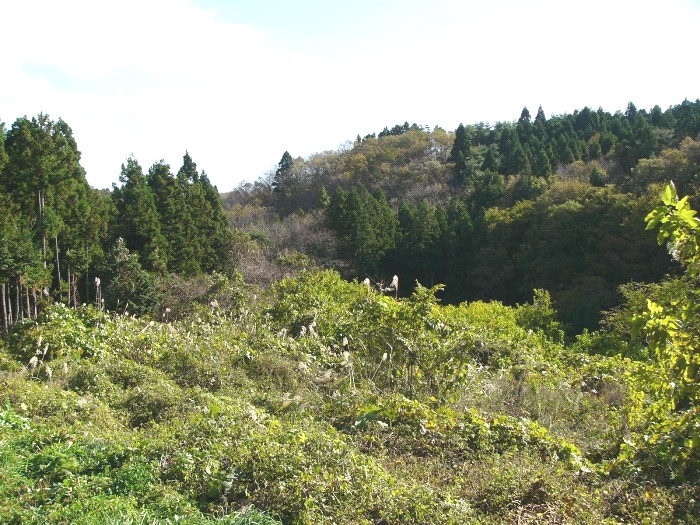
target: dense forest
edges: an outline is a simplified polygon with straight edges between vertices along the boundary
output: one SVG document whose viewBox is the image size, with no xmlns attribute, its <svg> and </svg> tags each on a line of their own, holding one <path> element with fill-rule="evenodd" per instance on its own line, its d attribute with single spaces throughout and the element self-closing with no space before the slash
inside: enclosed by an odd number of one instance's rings
<svg viewBox="0 0 700 525">
<path fill-rule="evenodd" d="M 425 285 L 445 284 L 442 300 L 453 305 L 465 300 L 499 300 L 511 305 L 527 302 L 536 288 L 549 290 L 571 334 L 598 327 L 600 312 L 619 303 L 618 286 L 628 282 L 653 282 L 678 269 L 644 229 L 642 218 L 655 200 L 659 184 L 673 179 L 680 194 L 698 195 L 700 102 L 685 102 L 667 109 L 637 110 L 633 103 L 617 114 L 588 109 L 547 119 L 541 107 L 533 120 L 527 108 L 511 123 L 460 125 L 454 133 L 405 124 L 355 139 L 338 150 L 295 159 L 285 151 L 276 170 L 252 184 L 246 182 L 222 197 L 187 153 L 176 175 L 163 161 L 144 171 L 135 158 L 125 159 L 117 185 L 108 193 L 88 186 L 71 129 L 63 120 L 53 121 L 46 115 L 18 119 L 4 135 L 0 152 L 0 197 L 5 212 L 0 223 L 3 330 L 24 316 L 35 316 L 42 304 L 57 300 L 73 304 L 89 302 L 96 294 L 94 277 L 99 277 L 107 308 L 130 303 L 133 313 L 155 312 L 158 307 L 156 284 L 127 286 L 122 279 L 153 281 L 165 275 L 242 274 L 249 283 L 268 283 L 298 268 L 312 265 L 339 270 L 344 277 L 387 284 L 397 274 L 402 281 L 401 295 L 409 296 L 417 281 Z M 139 298 L 129 290 L 151 290 Z"/>
<path fill-rule="evenodd" d="M 586 108 L 547 119 L 541 107 L 533 120 L 526 107 L 516 122 L 462 124 L 453 132 L 405 123 L 357 138 L 336 150 L 297 159 L 285 151 L 275 170 L 222 195 L 186 151 L 177 173 L 161 160 L 145 171 L 133 156 L 124 161 L 118 183 L 109 192 L 89 187 L 69 124 L 42 114 L 0 128 L 0 523 L 215 524 L 700 523 L 699 343 L 700 205 L 700 100 L 674 106 L 612 113 Z"/>
<path fill-rule="evenodd" d="M 114 186 L 110 193 L 90 188 L 80 163 L 80 154 L 69 126 L 60 119 L 55 122 L 44 114 L 32 119 L 19 118 L 6 133 L 0 151 L 0 202 L 3 211 L 0 224 L 0 292 L 2 303 L 2 327 L 5 334 L 20 319 L 36 317 L 42 307 L 56 301 L 75 306 L 92 301 L 97 294 L 105 300 L 104 307 L 137 313 L 153 312 L 159 305 L 153 281 L 158 276 L 173 274 L 191 275 L 231 271 L 230 246 L 233 236 L 217 190 L 186 152 L 180 170 L 174 176 L 168 164 L 156 163 L 145 173 L 135 158 L 129 157 L 121 167 L 120 186 Z"/>
<path fill-rule="evenodd" d="M 526 107 L 516 123 L 461 125 L 451 134 L 437 127 L 432 131 L 407 123 L 361 138 L 339 150 L 297 159 L 285 152 L 276 171 L 253 184 L 244 184 L 223 198 L 235 225 L 248 233 L 270 260 L 285 250 L 305 253 L 324 266 L 339 269 L 345 277 L 387 282 L 397 274 L 405 284 L 404 293 L 409 295 L 417 280 L 424 285 L 446 284 L 441 299 L 450 303 L 479 299 L 497 299 L 511 305 L 527 301 L 535 288 L 547 289 L 554 297 L 565 322 L 574 333 L 598 326 L 599 312 L 619 302 L 617 287 L 629 281 L 652 282 L 677 269 L 644 228 L 643 218 L 657 196 L 659 184 L 672 179 L 680 193 L 698 195 L 700 105 L 686 101 L 663 112 L 658 106 L 647 112 L 629 104 L 626 112 L 610 113 L 588 109 L 547 119 L 540 107 L 533 121 Z"/>
</svg>

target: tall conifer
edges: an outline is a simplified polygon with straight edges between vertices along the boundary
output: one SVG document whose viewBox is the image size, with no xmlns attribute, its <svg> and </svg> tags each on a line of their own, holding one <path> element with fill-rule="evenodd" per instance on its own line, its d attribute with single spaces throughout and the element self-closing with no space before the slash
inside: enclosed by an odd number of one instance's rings
<svg viewBox="0 0 700 525">
<path fill-rule="evenodd" d="M 473 173 L 469 162 L 471 159 L 471 140 L 468 132 L 464 125 L 460 123 L 455 132 L 455 139 L 450 154 L 449 160 L 455 164 L 454 180 L 456 185 L 460 186 L 470 179 Z"/>
<path fill-rule="evenodd" d="M 146 270 L 156 272 L 164 272 L 167 268 L 167 249 L 165 239 L 162 235 L 160 221 L 153 192 L 149 186 L 141 167 L 134 157 L 128 157 L 126 164 L 122 164 L 119 180 L 124 185 L 113 192 L 118 218 L 114 231 L 116 237 L 123 238 L 127 249 L 131 252 L 137 252 Z"/>
</svg>

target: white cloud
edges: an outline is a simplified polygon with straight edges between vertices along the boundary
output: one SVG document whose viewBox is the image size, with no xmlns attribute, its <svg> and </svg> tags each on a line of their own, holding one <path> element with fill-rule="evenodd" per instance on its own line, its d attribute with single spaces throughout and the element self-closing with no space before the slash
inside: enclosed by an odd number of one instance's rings
<svg viewBox="0 0 700 525">
<path fill-rule="evenodd" d="M 405 121 L 454 129 L 459 122 L 515 120 L 525 104 L 533 114 L 541 103 L 548 114 L 569 112 L 587 105 L 614 111 L 634 100 L 638 107 L 664 106 L 697 97 L 699 74 L 691 59 L 699 16 L 697 7 L 682 1 L 654 2 L 478 1 L 407 2 L 405 9 L 373 9 L 346 20 L 357 32 L 342 31 L 344 41 L 314 40 L 314 27 L 303 26 L 305 14 L 293 21 L 305 43 L 285 42 L 261 28 L 226 22 L 187 0 L 125 0 L 116 4 L 89 0 L 27 0 L 20 2 L 0 1 L 4 53 L 0 54 L 3 85 L 0 94 L 0 117 L 9 125 L 17 116 L 47 113 L 53 118 L 62 117 L 73 128 L 91 184 L 104 188 L 117 180 L 121 163 L 133 152 L 145 169 L 163 157 L 177 171 L 186 148 L 223 192 L 242 181 L 257 178 L 278 161 L 286 149 L 295 156 L 337 147 L 343 141 Z M 362 17 L 386 17 L 372 23 L 375 33 L 363 33 Z"/>
<path fill-rule="evenodd" d="M 237 168 L 251 179 L 264 171 L 265 161 L 255 157 L 270 121 L 280 110 L 278 88 L 281 69 L 298 61 L 292 54 L 271 45 L 262 34 L 251 28 L 217 22 L 212 13 L 192 7 L 187 1 L 126 1 L 115 4 L 89 1 L 57 2 L 17 2 L 6 6 L 2 31 L 13 44 L 13 53 L 5 53 L 0 68 L 9 76 L 2 97 L 3 119 L 46 112 L 54 118 L 63 117 L 73 128 L 91 183 L 105 187 L 118 178 L 119 166 L 131 152 L 146 167 L 163 157 L 177 169 L 187 147 L 203 169 L 216 174 L 216 179 L 233 186 Z M 48 79 L 58 74 L 62 78 L 60 88 Z"/>
</svg>

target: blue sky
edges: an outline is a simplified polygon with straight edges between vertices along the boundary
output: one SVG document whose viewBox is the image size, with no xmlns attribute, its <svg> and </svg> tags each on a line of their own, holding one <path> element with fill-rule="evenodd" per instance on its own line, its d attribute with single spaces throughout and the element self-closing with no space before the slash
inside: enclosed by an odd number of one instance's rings
<svg viewBox="0 0 700 525">
<path fill-rule="evenodd" d="M 145 169 L 162 158 L 177 171 L 186 149 L 221 191 L 228 191 L 244 180 L 253 181 L 274 167 L 286 149 L 295 157 L 339 148 L 344 142 L 404 121 L 453 130 L 460 123 L 515 121 L 525 105 L 533 115 L 541 104 L 547 115 L 570 113 L 585 106 L 624 111 L 628 100 L 647 110 L 657 103 L 663 108 L 700 97 L 700 69 L 696 67 L 697 29 L 700 25 L 700 3 L 696 0 L 580 0 L 382 0 L 327 1 L 124 0 L 103 3 L 92 0 L 0 0 L 3 51 L 0 55 L 0 119 L 9 127 L 17 117 L 45 112 L 55 119 L 62 117 L 73 129 L 91 185 L 106 188 L 118 180 L 120 166 L 132 153 Z"/>
</svg>

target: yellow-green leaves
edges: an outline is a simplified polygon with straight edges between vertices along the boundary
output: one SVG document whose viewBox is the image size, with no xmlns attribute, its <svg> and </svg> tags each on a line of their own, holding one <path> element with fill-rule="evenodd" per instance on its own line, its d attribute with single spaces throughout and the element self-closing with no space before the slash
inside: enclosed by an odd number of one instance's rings
<svg viewBox="0 0 700 525">
<path fill-rule="evenodd" d="M 700 221 L 695 217 L 697 212 L 689 207 L 688 196 L 678 199 L 674 184 L 667 185 L 661 196 L 663 204 L 656 208 L 646 216 L 647 230 L 658 228 L 657 240 L 660 244 L 668 240 L 670 254 L 685 266 L 688 273 L 691 277 L 697 277 L 700 273 Z"/>
<path fill-rule="evenodd" d="M 695 288 L 691 286 L 686 292 L 662 305 L 648 299 L 646 312 L 633 318 L 633 331 L 644 336 L 652 353 L 658 362 L 640 370 L 639 379 L 653 399 L 643 416 L 646 421 L 645 435 L 650 436 L 643 447 L 649 447 L 657 461 L 671 467 L 672 476 L 682 478 L 688 469 L 698 465 L 697 455 L 692 452 L 700 441 L 700 427 L 695 423 L 700 395 L 697 378 L 700 361 L 700 326 L 697 321 L 700 310 L 700 302 Z M 691 209 L 687 196 L 679 199 L 673 184 L 668 184 L 660 197 L 663 203 L 646 216 L 647 229 L 659 228 L 657 239 L 661 245 L 667 239 L 671 255 L 685 267 L 687 277 L 694 281 L 700 274 L 700 223 L 696 217 L 696 211 Z"/>
</svg>

